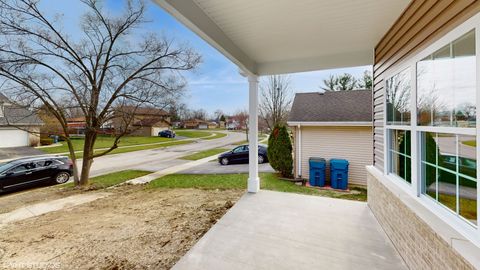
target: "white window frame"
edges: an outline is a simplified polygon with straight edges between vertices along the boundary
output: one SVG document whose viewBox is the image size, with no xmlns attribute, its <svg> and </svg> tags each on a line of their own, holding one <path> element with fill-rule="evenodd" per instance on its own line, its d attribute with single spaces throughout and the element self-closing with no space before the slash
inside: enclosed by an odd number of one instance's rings
<svg viewBox="0 0 480 270">
<path fill-rule="evenodd" d="M 384 132 L 384 175 L 391 180 L 394 184 L 408 193 L 433 213 L 446 222 L 475 244 L 480 247 L 480 184 L 478 180 L 480 176 L 480 113 L 478 109 L 480 106 L 480 12 L 440 38 L 417 54 L 405 60 L 396 68 L 386 72 L 383 84 L 384 90 L 383 104 L 384 114 L 383 120 Z M 476 70 L 476 114 L 476 128 L 443 127 L 425 126 L 417 126 L 417 62 L 418 62 L 439 49 L 462 36 L 475 28 Z M 422 194 L 421 171 L 421 153 L 420 140 L 421 132 L 447 133 L 476 136 L 477 178 L 477 225 L 467 222 L 463 217 L 455 215 L 453 211 L 442 205 L 427 195 Z M 393 76 L 405 70 L 409 69 L 411 73 L 411 91 L 410 96 L 411 114 L 410 125 L 387 125 L 386 94 L 387 89 L 386 81 Z M 390 172 L 389 166 L 390 162 L 389 157 L 390 129 L 405 130 L 409 130 L 411 134 L 411 184 Z"/>
</svg>

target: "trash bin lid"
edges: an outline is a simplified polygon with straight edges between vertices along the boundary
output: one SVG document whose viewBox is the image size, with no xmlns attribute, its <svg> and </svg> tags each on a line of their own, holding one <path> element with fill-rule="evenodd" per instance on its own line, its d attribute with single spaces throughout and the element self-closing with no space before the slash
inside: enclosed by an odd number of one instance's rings
<svg viewBox="0 0 480 270">
<path fill-rule="evenodd" d="M 340 169 L 344 169 L 348 168 L 349 163 L 348 160 L 342 159 L 331 159 L 330 162 L 330 166 L 334 168 Z"/>
<path fill-rule="evenodd" d="M 317 157 L 311 157 L 310 156 L 309 161 L 318 162 L 325 162 L 327 161 L 323 158 Z"/>
</svg>

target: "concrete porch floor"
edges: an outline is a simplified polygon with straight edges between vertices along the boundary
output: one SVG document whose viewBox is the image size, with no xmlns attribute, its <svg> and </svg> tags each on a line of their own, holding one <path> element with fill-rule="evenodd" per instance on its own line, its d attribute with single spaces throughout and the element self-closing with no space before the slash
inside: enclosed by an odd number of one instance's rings
<svg viewBox="0 0 480 270">
<path fill-rule="evenodd" d="M 407 269 L 403 261 L 369 209 L 367 203 L 261 190 L 258 194 L 245 194 L 199 241 L 172 269 L 183 269 L 330 269 Z"/>
</svg>

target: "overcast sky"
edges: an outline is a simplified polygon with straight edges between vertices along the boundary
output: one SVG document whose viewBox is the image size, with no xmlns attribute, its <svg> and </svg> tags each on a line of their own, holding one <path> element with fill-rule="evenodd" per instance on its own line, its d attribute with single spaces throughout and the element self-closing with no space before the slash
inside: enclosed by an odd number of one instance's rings
<svg viewBox="0 0 480 270">
<path fill-rule="evenodd" d="M 151 1 L 146 0 L 148 8 L 148 17 L 152 22 L 146 27 L 148 31 L 158 32 L 181 43 L 187 43 L 201 54 L 204 61 L 198 69 L 185 75 L 189 81 L 188 90 L 184 100 L 190 109 L 204 109 L 211 113 L 219 108 L 228 114 L 240 109 L 246 109 L 248 105 L 248 86 L 246 78 L 239 75 L 237 67 L 221 54 Z M 364 71 L 372 67 L 367 66 L 361 67 L 310 72 L 291 74 L 292 88 L 295 92 L 301 92 L 318 91 L 323 79 L 333 74 L 350 73 L 360 78 Z M 73 35 L 78 31 L 78 20 L 83 7 L 79 0 L 42 0 L 42 6 L 51 15 L 59 13 L 63 14 L 63 20 L 66 30 Z M 121 10 L 124 0 L 106 0 L 105 5 L 111 10 L 116 11 Z"/>
</svg>

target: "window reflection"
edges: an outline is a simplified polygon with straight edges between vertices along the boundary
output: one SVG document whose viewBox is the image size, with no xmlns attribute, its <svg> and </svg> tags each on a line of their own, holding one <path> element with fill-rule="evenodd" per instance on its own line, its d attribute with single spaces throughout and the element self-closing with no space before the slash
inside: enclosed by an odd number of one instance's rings
<svg viewBox="0 0 480 270">
<path fill-rule="evenodd" d="M 423 59 L 417 63 L 417 91 L 418 125 L 435 126 L 475 127 L 476 117 L 476 108 L 475 104 L 476 94 L 476 84 L 475 33 L 473 30 L 451 43 L 440 49 L 431 55 Z"/>
<path fill-rule="evenodd" d="M 410 131 L 398 130 L 391 130 L 390 140 L 390 147 L 389 151 L 390 157 L 390 172 L 402 178 L 409 183 L 411 183 L 411 161 L 410 152 L 411 150 Z"/>
<path fill-rule="evenodd" d="M 476 153 L 476 137 L 467 135 L 424 132 L 422 135 L 422 172 L 423 192 L 454 212 L 473 223 L 476 224 L 477 209 L 476 206 L 477 187 L 476 172 L 477 168 Z"/>
<path fill-rule="evenodd" d="M 396 125 L 409 125 L 411 116 L 410 109 L 410 94 L 411 90 L 410 83 L 411 78 L 410 73 L 408 68 L 390 78 L 386 82 L 387 106 L 387 124 Z"/>
</svg>

